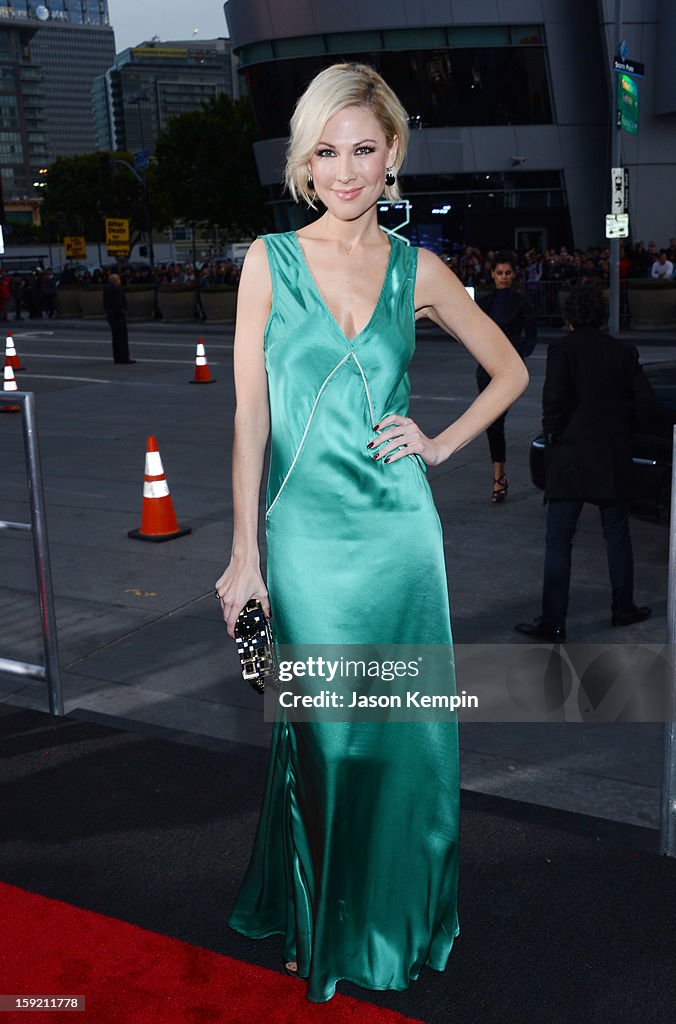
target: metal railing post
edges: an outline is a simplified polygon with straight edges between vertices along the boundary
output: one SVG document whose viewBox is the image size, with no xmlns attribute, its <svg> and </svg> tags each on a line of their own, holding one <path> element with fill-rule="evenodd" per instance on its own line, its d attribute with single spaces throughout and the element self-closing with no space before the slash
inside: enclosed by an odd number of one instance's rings
<svg viewBox="0 0 676 1024">
<path fill-rule="evenodd" d="M 15 530 L 32 534 L 44 660 L 43 667 L 11 659 L 0 658 L 0 670 L 46 680 L 48 688 L 49 711 L 53 715 L 64 716 L 64 704 L 58 650 L 58 644 L 47 531 L 45 503 L 40 461 L 34 394 L 29 392 L 0 393 L 0 403 L 8 405 L 20 405 L 24 443 L 24 451 L 28 482 L 31 523 L 19 523 L 0 521 L 0 529 Z"/>
<path fill-rule="evenodd" d="M 668 856 L 676 857 L 676 663 L 674 656 L 676 637 L 676 428 L 674 426 L 672 440 L 672 482 L 669 547 L 667 619 L 668 669 L 668 685 L 665 704 L 666 715 L 663 772 L 660 852 Z"/>
</svg>

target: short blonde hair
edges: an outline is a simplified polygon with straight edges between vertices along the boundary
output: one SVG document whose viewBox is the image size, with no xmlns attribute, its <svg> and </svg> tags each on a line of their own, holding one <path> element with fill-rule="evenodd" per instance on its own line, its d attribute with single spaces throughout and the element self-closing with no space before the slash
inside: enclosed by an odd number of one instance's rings
<svg viewBox="0 0 676 1024">
<path fill-rule="evenodd" d="M 285 184 L 296 203 L 303 200 L 315 209 L 314 193 L 309 189 L 307 179 L 307 164 L 328 120 L 341 110 L 351 106 L 363 107 L 370 111 L 383 129 L 388 147 L 397 137 L 397 152 L 392 170 L 396 173 L 405 160 L 409 134 L 407 113 L 393 91 L 373 68 L 365 64 L 342 63 L 328 66 L 314 78 L 298 101 L 291 119 L 285 174 Z M 384 187 L 385 197 L 389 200 L 401 199 L 397 180 L 393 185 Z"/>
</svg>

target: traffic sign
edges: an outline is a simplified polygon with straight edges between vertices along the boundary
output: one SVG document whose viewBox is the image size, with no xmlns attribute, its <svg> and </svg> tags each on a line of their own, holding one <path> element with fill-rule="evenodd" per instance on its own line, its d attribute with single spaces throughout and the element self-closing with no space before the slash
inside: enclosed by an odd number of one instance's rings
<svg viewBox="0 0 676 1024">
<path fill-rule="evenodd" d="M 632 134 L 638 134 L 639 104 L 639 83 L 628 74 L 621 74 L 618 81 L 618 127 Z"/>
<path fill-rule="evenodd" d="M 123 218 L 105 218 L 106 244 L 109 250 L 111 246 L 125 246 L 129 248 L 130 235 L 129 224 L 129 219 Z"/>
<path fill-rule="evenodd" d="M 64 236 L 63 240 L 65 252 L 65 256 L 67 260 L 78 259 L 86 259 L 87 255 L 86 238 L 83 236 Z"/>
<path fill-rule="evenodd" d="M 138 171 L 144 170 L 148 168 L 150 160 L 150 152 L 147 148 L 133 153 L 133 160 L 134 168 Z"/>
<path fill-rule="evenodd" d="M 613 61 L 613 70 L 619 73 L 624 73 L 633 75 L 639 77 L 643 77 L 645 73 L 645 66 L 643 63 L 633 60 L 622 59 L 617 55 Z"/>
<path fill-rule="evenodd" d="M 628 213 L 628 205 L 629 173 L 626 168 L 618 167 L 611 169 L 611 212 L 614 214 Z"/>
<path fill-rule="evenodd" d="M 611 213 L 606 215 L 606 229 L 605 233 L 607 239 L 620 238 L 628 237 L 629 231 L 629 219 L 628 214 L 624 213 L 618 214 Z"/>
</svg>

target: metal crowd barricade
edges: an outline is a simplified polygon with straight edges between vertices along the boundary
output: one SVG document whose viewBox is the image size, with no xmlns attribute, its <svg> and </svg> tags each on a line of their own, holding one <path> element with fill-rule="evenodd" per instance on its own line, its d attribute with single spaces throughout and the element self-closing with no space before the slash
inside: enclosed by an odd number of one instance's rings
<svg viewBox="0 0 676 1024">
<path fill-rule="evenodd" d="M 530 292 L 523 284 L 522 291 L 530 297 L 534 307 L 538 324 L 542 326 L 561 326 L 563 322 L 563 314 L 560 303 L 560 294 L 562 282 L 558 280 L 545 281 L 540 280 Z"/>
<path fill-rule="evenodd" d="M 668 672 L 665 714 L 666 719 L 664 753 L 662 795 L 661 836 L 660 851 L 667 856 L 676 857 L 676 660 L 674 656 L 676 640 L 676 427 L 674 427 L 672 438 L 672 495 L 670 521 L 668 584 L 667 616 Z"/>
<path fill-rule="evenodd" d="M 0 530 L 27 532 L 32 534 L 44 656 L 44 665 L 36 665 L 12 659 L 0 658 L 0 671 L 47 681 L 50 714 L 62 716 L 64 712 L 62 688 L 47 532 L 44 493 L 41 471 L 35 408 L 35 397 L 32 392 L 0 392 L 0 405 L 20 405 L 24 443 L 24 452 L 28 483 L 31 519 L 29 523 L 0 520 Z"/>
</svg>

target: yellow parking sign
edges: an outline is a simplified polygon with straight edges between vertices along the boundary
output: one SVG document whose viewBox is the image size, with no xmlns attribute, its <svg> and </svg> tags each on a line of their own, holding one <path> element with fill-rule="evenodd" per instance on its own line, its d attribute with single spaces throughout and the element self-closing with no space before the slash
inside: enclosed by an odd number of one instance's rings
<svg viewBox="0 0 676 1024">
<path fill-rule="evenodd" d="M 65 256 L 67 260 L 73 260 L 86 259 L 87 255 L 86 240 L 85 236 L 64 236 L 63 241 L 64 242 Z"/>
<path fill-rule="evenodd" d="M 125 218 L 105 218 L 106 244 L 109 247 L 128 247 L 130 239 L 129 219 Z"/>
</svg>

